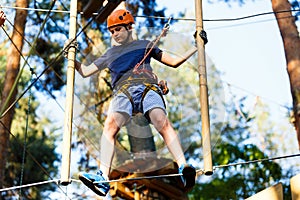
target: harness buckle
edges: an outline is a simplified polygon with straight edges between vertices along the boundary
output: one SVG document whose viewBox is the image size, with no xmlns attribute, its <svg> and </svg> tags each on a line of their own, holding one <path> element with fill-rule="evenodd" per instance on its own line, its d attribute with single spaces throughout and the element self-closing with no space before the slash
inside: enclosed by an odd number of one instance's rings
<svg viewBox="0 0 300 200">
<path fill-rule="evenodd" d="M 167 81 L 163 80 L 160 80 L 158 84 L 158 85 L 162 91 L 163 95 L 164 95 L 168 94 L 169 90 L 168 86 L 167 85 Z"/>
</svg>

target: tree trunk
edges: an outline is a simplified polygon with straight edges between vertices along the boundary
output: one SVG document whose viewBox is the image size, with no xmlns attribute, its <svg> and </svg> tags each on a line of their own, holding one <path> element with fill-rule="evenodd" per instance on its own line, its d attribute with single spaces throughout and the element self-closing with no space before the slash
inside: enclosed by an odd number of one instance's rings
<svg viewBox="0 0 300 200">
<path fill-rule="evenodd" d="M 12 43 L 10 46 L 8 52 L 7 58 L 6 73 L 2 92 L 1 97 L 1 101 L 0 108 L 3 110 L 4 103 L 7 101 L 9 93 L 12 89 L 14 83 L 18 74 L 20 66 L 20 55 L 16 48 L 18 48 L 21 52 L 23 45 L 23 38 L 25 30 L 26 19 L 27 15 L 27 11 L 23 10 L 17 10 L 14 21 L 14 27 L 12 35 L 12 42 L 17 46 L 15 47 Z M 7 151 L 9 144 L 9 132 L 11 127 L 11 123 L 14 115 L 14 107 L 1 118 L 0 133 L 0 188 L 3 188 L 5 185 L 4 181 L 5 169 L 7 158 Z M 28 0 L 16 0 L 16 7 L 28 7 Z M 11 105 L 16 98 L 17 93 L 17 89 L 15 89 L 12 95 L 8 101 L 7 105 Z"/>
<path fill-rule="evenodd" d="M 293 101 L 294 123 L 297 135 L 299 148 L 300 150 L 300 44 L 299 33 L 296 26 L 295 21 L 295 17 L 293 17 L 291 12 L 279 12 L 282 11 L 287 11 L 291 10 L 291 5 L 288 0 L 272 0 L 272 7 L 275 14 L 280 31 L 283 41 L 284 47 L 287 66 L 288 76 L 289 74 L 291 92 Z"/>
</svg>

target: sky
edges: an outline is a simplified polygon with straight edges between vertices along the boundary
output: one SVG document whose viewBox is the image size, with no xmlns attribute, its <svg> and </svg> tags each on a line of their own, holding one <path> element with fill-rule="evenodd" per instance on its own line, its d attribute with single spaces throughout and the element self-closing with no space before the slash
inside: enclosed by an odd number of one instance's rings
<svg viewBox="0 0 300 200">
<path fill-rule="evenodd" d="M 256 17 L 244 20 L 216 22 L 205 21 L 205 20 L 224 19 L 231 19 L 263 13 L 272 12 L 271 1 L 258 0 L 249 2 L 242 6 L 235 3 L 230 6 L 224 3 L 217 3 L 211 4 L 204 0 L 203 3 L 203 25 L 208 37 L 208 42 L 205 47 L 206 54 L 210 57 L 212 61 L 223 74 L 222 79 L 225 83 L 229 83 L 243 91 L 249 94 L 260 97 L 271 104 L 280 105 L 287 105 L 291 106 L 291 97 L 289 85 L 288 75 L 286 71 L 286 66 L 282 41 L 276 20 L 273 14 Z M 167 6 L 167 12 L 181 11 L 184 9 L 192 11 L 194 16 L 194 1 L 189 0 L 184 2 L 177 0 L 171 1 L 165 0 L 161 0 L 158 4 Z"/>
</svg>

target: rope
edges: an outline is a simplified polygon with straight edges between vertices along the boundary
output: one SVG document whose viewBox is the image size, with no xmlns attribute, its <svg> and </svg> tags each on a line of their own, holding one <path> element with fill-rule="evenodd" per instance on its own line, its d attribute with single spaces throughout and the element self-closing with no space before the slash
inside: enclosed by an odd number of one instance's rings
<svg viewBox="0 0 300 200">
<path fill-rule="evenodd" d="M 242 162 L 229 164 L 216 166 L 213 167 L 214 169 L 228 167 L 240 165 L 249 164 L 260 162 L 270 161 L 275 160 L 287 158 L 290 158 L 300 156 L 300 153 L 296 154 L 281 156 L 270 158 L 259 159 L 255 160 Z"/>
<path fill-rule="evenodd" d="M 15 47 L 21 56 L 24 60 L 26 63 L 26 60 L 22 53 L 19 49 L 17 49 L 15 44 L 12 40 L 7 32 L 3 29 L 4 32 L 11 42 Z M 55 101 L 62 110 L 63 112 L 64 110 L 60 104 L 59 104 L 55 98 L 55 96 L 46 88 L 44 84 L 41 84 L 42 86 L 47 92 Z M 51 67 L 53 70 L 56 76 L 63 82 L 63 81 L 62 77 L 58 74 L 52 66 L 51 64 Z M 41 57 L 46 64 L 47 65 L 49 65 L 49 62 L 47 60 L 40 56 L 39 51 L 38 53 L 35 49 L 35 53 L 40 57 Z M 23 37 L 25 42 L 31 47 L 33 47 L 33 45 L 24 37 Z M 12 26 L 14 27 L 14 25 L 7 19 L 6 21 Z M 49 17 L 52 21 L 52 22 L 56 24 L 56 22 L 51 17 Z M 19 33 L 21 36 L 21 34 L 16 28 L 15 31 Z M 93 45 L 95 43 L 89 38 L 90 42 L 91 41 Z M 62 32 L 65 32 L 62 29 L 58 29 Z M 64 8 L 65 7 L 62 3 L 60 0 L 60 2 Z M 34 70 L 29 66 L 31 71 Z M 80 99 L 79 95 L 76 94 L 79 99 Z M 66 36 L 67 37 L 69 36 L 65 33 L 64 33 Z M 56 26 L 59 28 L 61 28 L 58 25 Z M 85 56 L 81 53 L 80 51 L 81 55 Z M 78 24 L 81 28 L 80 24 Z M 30 64 L 27 62 L 28 65 Z M 40 79 L 39 82 L 41 82 Z M 83 103 L 83 101 L 80 102 Z"/>
<path fill-rule="evenodd" d="M 150 73 L 155 77 L 153 78 L 157 79 L 156 75 L 151 72 L 148 71 L 150 70 L 145 70 L 143 66 L 142 69 L 139 69 L 140 66 L 144 63 L 146 59 L 150 54 L 153 49 L 157 44 L 162 37 L 165 36 L 170 28 L 170 23 L 172 18 L 170 17 L 168 22 L 165 25 L 159 36 L 152 42 L 152 45 L 148 51 L 149 52 L 145 52 L 145 54 L 142 60 L 134 66 L 133 71 L 134 74 L 139 74 L 145 72 L 146 74 Z M 147 51 L 147 47 L 146 50 L 144 51 Z"/>
<path fill-rule="evenodd" d="M 2 4 L 1 8 L 16 9 L 21 10 L 34 11 L 45 12 L 49 12 L 49 9 L 45 9 L 29 8 L 20 7 L 10 6 L 3 6 Z M 62 13 L 70 13 L 70 11 L 55 10 L 51 10 L 51 12 Z"/>
<path fill-rule="evenodd" d="M 176 173 L 174 174 L 169 174 L 159 175 L 145 176 L 129 178 L 125 178 L 117 179 L 102 181 L 97 181 L 93 183 L 106 183 L 123 182 L 134 181 L 148 179 L 158 179 L 163 178 L 176 177 L 184 175 L 181 173 Z M 195 171 L 198 173 L 196 174 L 200 173 L 200 175 L 204 174 L 204 171 L 200 169 L 200 170 Z M 76 179 L 71 179 L 71 181 L 78 182 L 82 183 L 81 182 L 81 181 Z"/>
<path fill-rule="evenodd" d="M 147 179 L 155 179 L 173 177 L 182 176 L 181 172 L 176 174 L 154 175 L 152 176 L 145 176 L 130 178 L 124 178 L 112 180 L 104 181 L 98 181 L 94 183 L 105 183 L 122 182 L 133 181 Z M 288 158 L 296 157 L 300 156 L 300 152 L 296 154 L 281 156 L 271 158 L 259 159 L 251 161 L 247 161 L 243 162 L 229 164 L 216 166 L 213 167 L 214 169 L 215 170 L 219 168 L 229 167 L 234 166 L 248 164 L 273 160 Z M 44 181 L 20 186 L 16 186 L 2 189 L 0 189 L 0 192 L 23 188 L 27 187 L 31 187 L 39 185 L 46 184 L 54 182 L 59 186 L 60 180 L 47 180 L 49 181 Z M 196 170 L 197 175 L 198 174 L 203 175 L 205 171 L 202 169 Z M 77 179 L 71 179 L 71 181 L 81 183 L 81 181 Z"/>
<path fill-rule="evenodd" d="M 36 186 L 46 184 L 55 182 L 57 185 L 59 182 L 59 180 L 47 180 L 49 181 L 45 181 L 34 183 L 28 184 L 20 186 L 16 186 L 2 189 L 0 189 L 0 193 L 1 192 L 12 190 L 19 189 L 23 188 Z"/>
<path fill-rule="evenodd" d="M 20 179 L 20 187 L 23 183 L 23 180 L 25 164 L 26 151 L 27 139 L 28 127 L 29 123 L 29 119 L 31 104 L 32 92 L 30 89 L 29 94 L 28 103 L 27 107 L 28 107 L 26 115 L 26 120 L 25 124 L 26 122 L 24 137 L 23 149 L 22 160 L 21 172 Z M 33 72 L 32 70 L 31 76 L 31 80 L 32 80 Z M 22 191 L 20 188 L 20 196 L 22 192 Z"/>
<path fill-rule="evenodd" d="M 145 176 L 130 178 L 124 178 L 112 180 L 102 181 L 98 181 L 94 183 L 105 183 L 122 182 L 133 181 L 145 179 L 151 179 L 166 178 L 171 177 L 182 176 L 181 172 L 176 174 L 171 174 L 159 175 L 149 176 Z M 250 164 L 260 162 L 270 161 L 280 159 L 295 157 L 300 156 L 300 152 L 299 154 L 295 154 L 283 156 L 281 156 L 270 158 L 260 159 L 249 161 L 235 163 L 223 165 L 215 166 L 213 168 L 214 172 L 217 169 L 227 167 L 235 166 L 239 165 Z M 199 170 L 196 170 L 196 174 L 201 175 L 205 174 L 205 170 L 201 169 L 197 169 Z M 82 182 L 79 180 L 75 179 L 71 179 L 72 181 L 77 182 Z"/>
</svg>

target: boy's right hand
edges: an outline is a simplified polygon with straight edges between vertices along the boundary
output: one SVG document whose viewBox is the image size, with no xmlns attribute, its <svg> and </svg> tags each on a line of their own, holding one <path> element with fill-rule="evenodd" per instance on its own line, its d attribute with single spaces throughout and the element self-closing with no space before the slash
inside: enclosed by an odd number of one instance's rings
<svg viewBox="0 0 300 200">
<path fill-rule="evenodd" d="M 78 48 L 78 44 L 76 40 L 72 39 L 68 39 L 64 44 L 63 51 L 63 55 L 66 59 L 67 58 L 69 49 L 72 47 L 75 47 L 76 51 Z"/>
<path fill-rule="evenodd" d="M 6 19 L 6 15 L 5 14 L 1 9 L 0 14 L 0 25 L 1 27 L 4 23 Z"/>
</svg>

